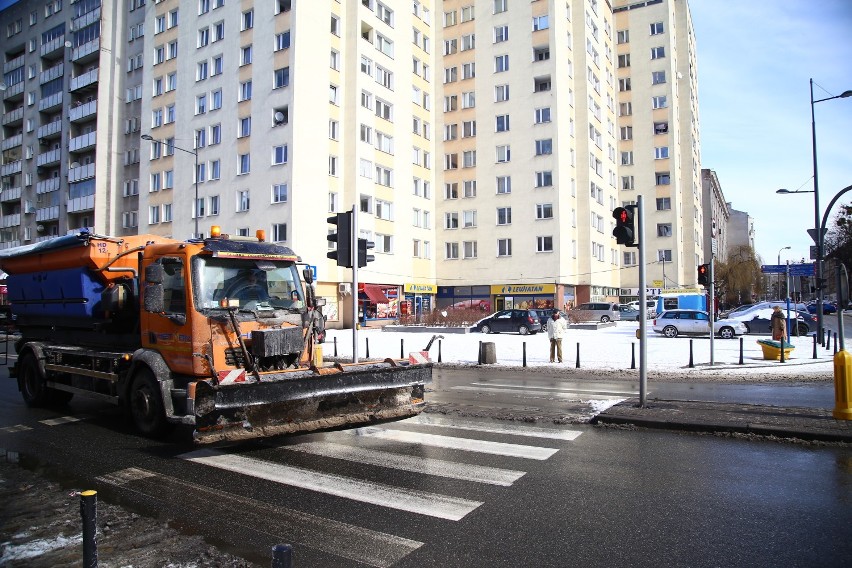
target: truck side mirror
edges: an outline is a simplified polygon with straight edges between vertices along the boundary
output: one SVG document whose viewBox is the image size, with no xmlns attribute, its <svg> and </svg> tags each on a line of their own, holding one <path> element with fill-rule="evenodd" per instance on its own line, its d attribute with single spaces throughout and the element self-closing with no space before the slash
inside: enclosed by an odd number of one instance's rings
<svg viewBox="0 0 852 568">
<path fill-rule="evenodd" d="M 311 284 L 313 281 L 313 273 L 310 267 L 306 267 L 308 268 L 303 269 L 303 277 L 304 281 L 308 284 Z"/>
</svg>

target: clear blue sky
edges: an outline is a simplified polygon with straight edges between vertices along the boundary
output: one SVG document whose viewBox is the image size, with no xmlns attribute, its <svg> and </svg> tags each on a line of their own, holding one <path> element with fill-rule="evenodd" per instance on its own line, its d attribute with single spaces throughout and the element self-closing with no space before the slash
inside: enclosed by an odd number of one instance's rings
<svg viewBox="0 0 852 568">
<path fill-rule="evenodd" d="M 702 159 L 702 166 L 716 171 L 726 198 L 735 209 L 748 212 L 755 220 L 757 252 L 766 264 L 776 264 L 781 247 L 793 247 L 781 253 L 781 261 L 808 259 L 811 240 L 805 230 L 814 227 L 814 194 L 776 195 L 776 188 L 812 190 L 812 166 L 809 79 L 814 78 L 814 100 L 837 95 L 852 88 L 852 3 L 848 0 L 689 0 L 697 42 Z M 820 217 L 833 197 L 852 182 L 852 97 L 815 104 L 819 182 Z M 852 190 L 837 202 L 852 203 Z"/>
</svg>

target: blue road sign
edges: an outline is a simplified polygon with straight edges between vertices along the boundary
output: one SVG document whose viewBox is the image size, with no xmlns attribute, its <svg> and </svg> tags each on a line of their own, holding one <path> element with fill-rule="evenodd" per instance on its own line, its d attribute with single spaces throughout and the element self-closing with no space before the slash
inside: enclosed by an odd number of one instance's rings
<svg viewBox="0 0 852 568">
<path fill-rule="evenodd" d="M 814 276 L 814 263 L 809 263 L 807 264 L 789 264 L 790 276 Z M 786 274 L 788 265 L 761 265 L 761 272 L 767 274 Z"/>
</svg>

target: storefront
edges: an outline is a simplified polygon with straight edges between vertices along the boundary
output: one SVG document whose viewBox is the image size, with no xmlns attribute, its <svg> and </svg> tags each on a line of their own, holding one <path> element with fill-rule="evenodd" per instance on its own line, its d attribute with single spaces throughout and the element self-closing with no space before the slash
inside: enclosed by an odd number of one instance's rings
<svg viewBox="0 0 852 568">
<path fill-rule="evenodd" d="M 438 309 L 478 309 L 484 312 L 492 312 L 491 289 L 487 284 L 482 286 L 459 286 L 451 287 L 439 286 L 436 300 Z"/>
<path fill-rule="evenodd" d="M 492 285 L 490 291 L 494 298 L 496 310 L 508 309 L 555 308 L 556 284 L 505 284 L 503 285 Z"/>
<path fill-rule="evenodd" d="M 400 318 L 411 316 L 417 322 L 421 321 L 423 315 L 432 311 L 434 307 L 434 300 L 437 290 L 437 286 L 433 284 L 411 283 L 407 283 L 403 285 L 404 299 L 399 305 L 399 312 Z"/>
<path fill-rule="evenodd" d="M 364 324 L 371 320 L 387 320 L 396 319 L 398 315 L 399 295 L 399 290 L 397 286 L 377 284 L 359 283 L 358 287 L 359 309 L 358 307 L 359 320 Z"/>
</svg>

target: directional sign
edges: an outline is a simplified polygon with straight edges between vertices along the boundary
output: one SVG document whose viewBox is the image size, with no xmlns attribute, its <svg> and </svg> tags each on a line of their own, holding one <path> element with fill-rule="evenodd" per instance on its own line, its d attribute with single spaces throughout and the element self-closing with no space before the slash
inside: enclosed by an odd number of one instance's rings
<svg viewBox="0 0 852 568">
<path fill-rule="evenodd" d="M 808 264 L 789 264 L 790 276 L 814 276 L 814 264 L 810 263 Z M 767 274 L 785 274 L 787 271 L 788 265 L 761 265 L 761 272 Z"/>
<path fill-rule="evenodd" d="M 807 229 L 807 232 L 809 236 L 813 239 L 815 243 L 818 243 L 817 236 L 817 230 L 815 229 Z M 827 232 L 827 228 L 822 228 L 821 231 L 821 237 L 824 238 Z"/>
</svg>

